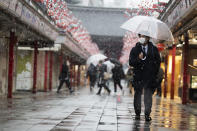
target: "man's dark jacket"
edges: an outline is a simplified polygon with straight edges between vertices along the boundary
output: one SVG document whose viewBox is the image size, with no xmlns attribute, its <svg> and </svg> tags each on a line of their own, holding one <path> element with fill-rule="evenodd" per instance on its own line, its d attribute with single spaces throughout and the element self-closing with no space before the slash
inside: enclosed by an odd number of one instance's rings
<svg viewBox="0 0 197 131">
<path fill-rule="evenodd" d="M 99 75 L 99 79 L 98 84 L 100 85 L 101 84 L 105 84 L 106 82 L 106 80 L 104 78 L 104 73 L 107 72 L 107 65 L 106 64 L 102 64 L 102 65 L 97 67 L 98 69 Z"/>
<path fill-rule="evenodd" d="M 157 47 L 155 47 L 150 41 L 148 44 L 148 50 L 146 55 L 146 59 L 144 60 L 139 59 L 139 55 L 142 51 L 142 47 L 140 43 L 136 43 L 136 46 L 131 50 L 129 60 L 129 65 L 135 68 L 133 70 L 134 74 L 134 82 L 136 82 L 140 81 L 154 83 L 156 79 L 156 76 L 158 72 L 160 67 L 160 63 L 161 61 L 159 53 Z"/>
<path fill-rule="evenodd" d="M 124 78 L 124 70 L 123 72 L 122 66 L 116 66 L 112 69 L 113 77 L 112 75 L 113 80 L 118 82 L 122 79 Z"/>
<path fill-rule="evenodd" d="M 104 78 L 104 72 L 107 72 L 107 65 L 106 64 L 102 64 L 99 68 L 98 71 L 99 69 L 99 78 L 105 79 Z"/>
<path fill-rule="evenodd" d="M 67 65 L 65 64 L 62 65 L 62 70 L 59 77 L 59 80 L 65 80 L 69 78 L 69 69 Z"/>
<path fill-rule="evenodd" d="M 91 83 L 92 82 L 96 81 L 97 74 L 97 70 L 96 66 L 93 65 L 93 64 L 90 64 L 89 68 L 88 66 L 87 74 L 87 78 L 89 75 L 90 78 Z"/>
</svg>

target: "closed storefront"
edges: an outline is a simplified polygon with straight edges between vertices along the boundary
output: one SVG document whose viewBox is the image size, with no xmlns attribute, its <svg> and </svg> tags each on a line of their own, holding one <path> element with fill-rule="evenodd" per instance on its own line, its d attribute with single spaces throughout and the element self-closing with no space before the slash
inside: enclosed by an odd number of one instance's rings
<svg viewBox="0 0 197 131">
<path fill-rule="evenodd" d="M 32 68 L 33 70 L 32 63 L 32 51 L 28 51 L 20 50 L 19 52 L 18 50 L 17 57 L 17 65 L 16 69 L 17 73 L 16 88 L 16 90 L 31 90 L 32 88 L 32 78 L 33 80 L 32 73 Z"/>
</svg>

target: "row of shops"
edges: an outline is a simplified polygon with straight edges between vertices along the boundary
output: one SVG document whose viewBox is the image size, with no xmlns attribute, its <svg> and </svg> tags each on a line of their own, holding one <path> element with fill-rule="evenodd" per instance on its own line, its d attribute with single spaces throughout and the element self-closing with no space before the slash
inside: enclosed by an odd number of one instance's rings
<svg viewBox="0 0 197 131">
<path fill-rule="evenodd" d="M 162 66 L 165 71 L 165 79 L 163 87 L 163 97 L 167 97 L 172 99 L 177 98 L 181 99 L 183 104 L 197 101 L 197 45 L 197 10 L 196 12 L 197 6 L 197 0 L 170 0 L 168 4 L 164 10 L 159 17 L 159 18 L 170 26 L 172 32 L 175 39 L 175 43 L 166 43 L 168 48 L 161 53 L 164 59 Z"/>
<path fill-rule="evenodd" d="M 46 13 L 42 10 L 34 3 L 28 0 L 0 0 L 0 60 L 1 64 L 0 69 L 0 96 L 11 98 L 13 97 L 13 93 L 17 91 L 30 91 L 34 93 L 38 91 L 50 91 L 57 87 L 59 81 L 58 77 L 61 70 L 61 66 L 64 61 L 67 61 L 70 65 L 70 72 L 71 83 L 72 87 L 78 87 L 85 85 L 85 76 L 84 78 L 85 68 L 84 63 L 90 54 L 79 47 L 74 39 L 69 34 L 65 33 L 61 34 L 58 28 Z M 70 47 L 67 45 L 71 45 Z"/>
</svg>

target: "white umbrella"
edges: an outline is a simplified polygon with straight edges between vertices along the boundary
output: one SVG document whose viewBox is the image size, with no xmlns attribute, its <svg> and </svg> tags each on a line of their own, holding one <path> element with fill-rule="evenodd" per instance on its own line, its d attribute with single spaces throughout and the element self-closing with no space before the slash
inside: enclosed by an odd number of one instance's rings
<svg viewBox="0 0 197 131">
<path fill-rule="evenodd" d="M 103 63 L 107 65 L 107 72 L 110 73 L 111 73 L 111 70 L 116 66 L 108 60 L 109 61 L 106 61 Z"/>
<path fill-rule="evenodd" d="M 142 34 L 159 40 L 174 41 L 173 35 L 172 34 L 168 26 L 163 22 L 153 17 L 145 16 L 135 16 L 124 23 L 121 27 L 122 28 L 129 31 L 139 34 Z"/>
<path fill-rule="evenodd" d="M 92 63 L 93 64 L 96 66 L 100 60 L 103 60 L 107 58 L 105 55 L 101 54 L 95 54 L 97 55 L 93 55 L 89 57 L 86 63 L 88 66 Z"/>
</svg>

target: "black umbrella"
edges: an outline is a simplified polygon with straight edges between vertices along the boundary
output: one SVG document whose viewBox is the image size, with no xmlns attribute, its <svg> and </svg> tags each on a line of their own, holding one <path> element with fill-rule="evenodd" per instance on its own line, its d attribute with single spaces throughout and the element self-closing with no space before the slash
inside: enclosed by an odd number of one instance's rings
<svg viewBox="0 0 197 131">
<path fill-rule="evenodd" d="M 120 66 L 121 65 L 120 61 L 114 58 L 110 58 L 110 60 L 109 58 L 110 62 L 118 66 L 119 65 Z"/>
</svg>

